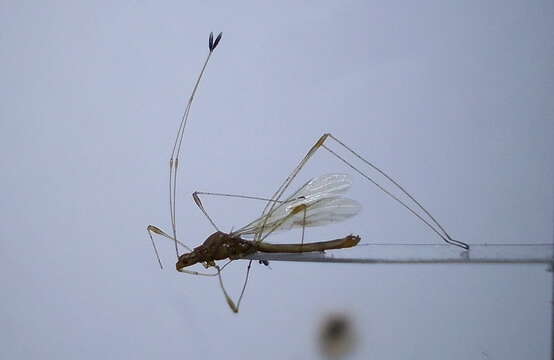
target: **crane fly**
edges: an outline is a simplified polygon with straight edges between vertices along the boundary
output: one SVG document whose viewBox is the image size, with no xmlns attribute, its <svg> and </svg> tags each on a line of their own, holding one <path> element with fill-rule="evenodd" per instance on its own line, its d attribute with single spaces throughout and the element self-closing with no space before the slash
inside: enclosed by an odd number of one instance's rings
<svg viewBox="0 0 554 360">
<path fill-rule="evenodd" d="M 217 276 L 223 293 L 228 304 L 235 314 L 238 310 L 248 281 L 252 260 L 248 264 L 244 283 L 238 300 L 234 302 L 225 289 L 221 275 L 222 270 L 231 262 L 255 253 L 301 253 L 354 247 L 360 242 L 360 236 L 351 234 L 339 239 L 316 242 L 304 242 L 304 232 L 307 227 L 320 226 L 349 219 L 358 213 L 362 207 L 357 201 L 341 196 L 351 187 L 351 180 L 348 174 L 327 174 L 312 179 L 290 195 L 285 196 L 286 191 L 302 169 L 319 149 L 325 150 L 363 178 L 371 183 L 405 208 L 420 220 L 447 243 L 466 249 L 470 248 L 466 243 L 453 239 L 431 214 L 409 193 L 397 182 L 384 172 L 330 133 L 325 133 L 319 138 L 271 197 L 263 197 L 211 192 L 193 192 L 193 200 L 215 230 L 202 244 L 192 249 L 178 239 L 176 223 L 176 197 L 179 156 L 184 134 L 193 100 L 210 58 L 222 38 L 222 32 L 214 40 L 213 33 L 209 35 L 209 52 L 194 86 L 180 122 L 169 163 L 170 167 L 169 180 L 169 197 L 171 228 L 171 235 L 150 224 L 147 228 L 159 265 L 163 268 L 152 234 L 156 234 L 167 238 L 174 242 L 177 259 L 176 270 L 183 273 L 204 276 Z M 263 200 L 266 204 L 260 216 L 243 227 L 229 233 L 221 231 L 206 211 L 201 200 L 201 196 L 218 196 L 248 199 Z M 392 185 L 413 203 L 410 205 L 357 167 L 329 146 L 329 142 L 333 142 L 372 170 L 385 181 Z M 276 244 L 265 242 L 266 238 L 275 232 L 289 230 L 295 228 L 302 228 L 302 239 L 300 243 Z M 214 268 L 216 272 L 203 272 L 193 271 L 185 268 L 200 263 L 207 269 Z M 180 254 L 178 245 L 186 249 L 188 253 Z M 222 266 L 216 264 L 220 260 L 229 260 Z M 260 260 L 266 265 L 267 261 Z"/>
<path fill-rule="evenodd" d="M 302 228 L 322 225 L 347 219 L 357 214 L 362 206 L 357 202 L 339 195 L 350 187 L 350 180 L 347 174 L 329 174 L 312 179 L 285 200 L 281 202 L 268 214 L 262 216 L 243 227 L 228 234 L 218 231 L 213 234 L 201 245 L 191 252 L 179 256 L 176 266 L 178 271 L 186 267 L 202 262 L 206 262 L 215 267 L 214 260 L 222 260 L 228 258 L 232 260 L 239 259 L 256 251 L 274 253 L 294 253 L 345 248 L 355 246 L 360 240 L 359 236 L 349 235 L 344 238 L 335 240 L 311 243 L 289 244 L 273 244 L 264 242 L 265 237 L 276 231 L 282 231 L 294 228 Z M 264 237 L 257 241 L 245 240 L 242 236 L 254 236 L 264 233 Z"/>
</svg>

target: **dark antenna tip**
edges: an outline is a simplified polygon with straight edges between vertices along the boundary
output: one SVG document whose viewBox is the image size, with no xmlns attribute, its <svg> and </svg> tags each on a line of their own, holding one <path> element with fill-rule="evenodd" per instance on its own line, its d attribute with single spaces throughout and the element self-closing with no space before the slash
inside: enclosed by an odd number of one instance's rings
<svg viewBox="0 0 554 360">
<path fill-rule="evenodd" d="M 222 36 L 222 32 L 220 32 L 214 42 L 213 36 L 213 32 L 211 32 L 209 38 L 209 49 L 211 53 L 215 48 L 216 48 L 220 41 Z"/>
</svg>

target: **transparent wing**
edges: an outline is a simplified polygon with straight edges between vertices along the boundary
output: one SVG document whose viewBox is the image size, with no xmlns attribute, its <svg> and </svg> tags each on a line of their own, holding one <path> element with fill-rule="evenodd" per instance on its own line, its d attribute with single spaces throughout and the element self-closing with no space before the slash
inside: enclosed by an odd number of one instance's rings
<svg viewBox="0 0 554 360">
<path fill-rule="evenodd" d="M 352 183 L 349 175 L 345 174 L 327 174 L 312 179 L 305 184 L 289 197 L 287 200 L 303 197 L 313 199 L 340 194 L 345 192 L 350 188 Z"/>
<path fill-rule="evenodd" d="M 309 206 L 305 206 L 305 204 L 299 204 L 295 207 L 288 207 L 288 211 L 287 215 L 278 217 L 271 215 L 264 223 L 265 217 L 260 218 L 243 228 L 233 233 L 233 236 L 238 235 L 253 235 L 263 231 L 265 233 L 288 230 L 304 226 L 309 227 L 320 226 L 331 223 L 339 222 L 349 218 L 357 214 L 361 209 L 361 205 L 354 200 L 341 197 L 329 197 L 320 199 Z"/>
<path fill-rule="evenodd" d="M 291 229 L 304 226 L 308 227 L 324 225 L 330 223 L 342 221 L 355 215 L 360 211 L 361 205 L 356 201 L 338 196 L 348 190 L 352 182 L 347 174 L 329 174 L 312 179 L 277 206 L 269 213 L 253 221 L 244 227 L 234 232 L 233 235 L 253 235 L 261 232 L 266 233 Z"/>
</svg>

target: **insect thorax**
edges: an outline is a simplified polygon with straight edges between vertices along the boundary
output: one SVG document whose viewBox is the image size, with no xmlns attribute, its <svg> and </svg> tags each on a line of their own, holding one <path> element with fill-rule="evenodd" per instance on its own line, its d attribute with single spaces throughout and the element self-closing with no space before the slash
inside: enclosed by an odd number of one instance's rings
<svg viewBox="0 0 554 360">
<path fill-rule="evenodd" d="M 181 255 L 176 265 L 177 269 L 192 265 L 201 262 L 211 262 L 215 260 L 231 259 L 232 260 L 237 259 L 243 256 L 256 252 L 254 245 L 250 241 L 244 240 L 239 237 L 232 237 L 228 234 L 218 231 L 209 236 L 204 242 L 203 244 L 195 248 L 192 252 Z"/>
</svg>

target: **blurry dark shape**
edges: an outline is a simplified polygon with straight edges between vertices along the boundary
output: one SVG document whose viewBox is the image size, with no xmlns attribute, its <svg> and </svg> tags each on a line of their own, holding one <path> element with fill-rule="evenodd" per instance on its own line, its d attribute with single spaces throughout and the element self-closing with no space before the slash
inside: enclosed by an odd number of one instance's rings
<svg viewBox="0 0 554 360">
<path fill-rule="evenodd" d="M 353 352 L 356 344 L 356 332 L 352 321 L 350 317 L 342 313 L 334 313 L 336 314 L 331 314 L 326 317 L 320 327 L 319 338 L 319 346 L 321 354 L 326 358 L 331 359 L 343 359 L 348 355 Z"/>
</svg>

